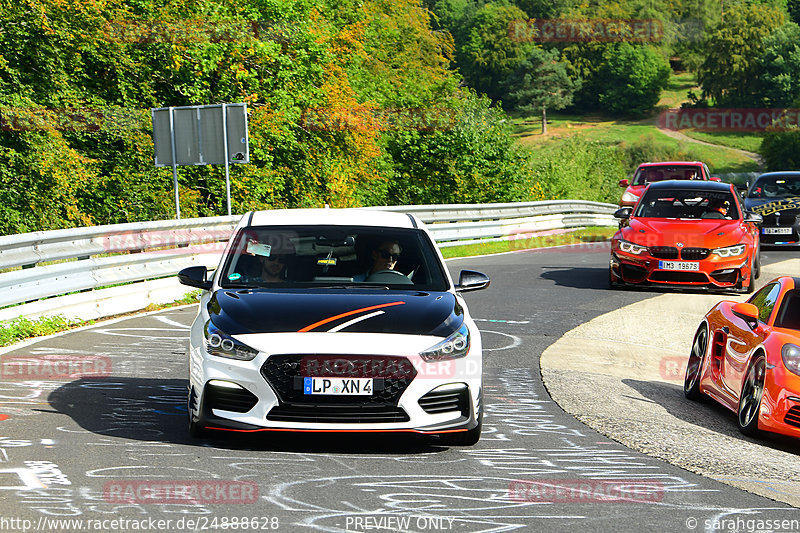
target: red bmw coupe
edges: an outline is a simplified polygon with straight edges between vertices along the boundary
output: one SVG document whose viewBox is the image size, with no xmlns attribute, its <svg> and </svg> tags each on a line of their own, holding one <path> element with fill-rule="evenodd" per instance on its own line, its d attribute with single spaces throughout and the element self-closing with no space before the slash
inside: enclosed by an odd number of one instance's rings
<svg viewBox="0 0 800 533">
<path fill-rule="evenodd" d="M 738 414 L 738 425 L 742 433 L 753 436 L 762 430 L 800 438 L 800 277 L 781 277 L 770 282 L 744 303 L 722 301 L 708 312 L 696 332 L 685 375 L 684 392 L 687 399 L 698 400 L 706 395 Z"/>
<path fill-rule="evenodd" d="M 626 284 L 701 287 L 752 292 L 760 270 L 758 224 L 761 220 L 761 215 L 744 213 L 733 185 L 707 181 L 668 181 L 650 184 L 634 208 L 620 208 L 614 215 L 622 220 L 621 228 L 612 236 L 609 276 L 611 288 Z"/>
</svg>

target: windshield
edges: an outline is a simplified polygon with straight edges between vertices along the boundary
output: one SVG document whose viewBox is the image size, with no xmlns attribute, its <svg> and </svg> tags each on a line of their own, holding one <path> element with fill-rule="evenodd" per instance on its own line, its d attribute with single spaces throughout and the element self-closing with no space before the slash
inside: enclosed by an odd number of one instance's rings
<svg viewBox="0 0 800 533">
<path fill-rule="evenodd" d="M 301 287 L 310 286 L 325 287 L 354 286 L 433 290 L 447 290 L 449 286 L 433 245 L 423 231 L 408 229 L 341 226 L 270 226 L 245 228 L 236 234 L 219 280 L 220 287 Z"/>
<path fill-rule="evenodd" d="M 662 166 L 651 166 L 639 168 L 636 173 L 633 180 L 633 185 L 646 185 L 650 183 L 655 182 L 673 179 L 680 180 L 702 179 L 702 173 L 700 167 L 696 165 L 666 165 Z"/>
<path fill-rule="evenodd" d="M 695 190 L 661 189 L 654 190 L 650 188 L 646 192 L 635 213 L 634 217 L 649 218 L 711 219 L 724 219 L 731 220 L 740 218 L 736 202 L 732 193 L 728 191 L 709 191 Z"/>
<path fill-rule="evenodd" d="M 773 175 L 771 176 L 763 176 L 758 178 L 751 188 L 748 194 L 748 198 L 779 198 L 796 197 L 800 196 L 800 176 L 796 175 Z"/>
</svg>

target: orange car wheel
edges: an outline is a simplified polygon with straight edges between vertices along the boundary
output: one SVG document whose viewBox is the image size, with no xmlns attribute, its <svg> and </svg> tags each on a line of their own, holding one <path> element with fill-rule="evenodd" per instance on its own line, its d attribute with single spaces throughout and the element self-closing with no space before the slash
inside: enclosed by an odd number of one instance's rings
<svg viewBox="0 0 800 533">
<path fill-rule="evenodd" d="M 758 421 L 761 401 L 763 394 L 765 379 L 766 365 L 764 356 L 761 354 L 754 359 L 749 368 L 741 391 L 738 409 L 738 423 L 740 431 L 744 434 L 750 436 L 756 436 L 758 433 Z"/>
<path fill-rule="evenodd" d="M 687 366 L 684 383 L 684 393 L 686 398 L 695 401 L 700 401 L 703 397 L 699 387 L 703 364 L 706 354 L 708 342 L 708 333 L 706 325 L 702 324 L 698 329 L 695 335 Z"/>
</svg>

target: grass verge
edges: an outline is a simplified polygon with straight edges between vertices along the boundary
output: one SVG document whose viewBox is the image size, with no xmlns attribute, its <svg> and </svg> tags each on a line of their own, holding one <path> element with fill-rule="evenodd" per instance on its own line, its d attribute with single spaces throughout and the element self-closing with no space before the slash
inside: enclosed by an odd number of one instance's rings
<svg viewBox="0 0 800 533">
<path fill-rule="evenodd" d="M 610 227 L 588 227 L 567 233 L 537 236 L 522 240 L 480 243 L 442 248 L 442 253 L 445 258 L 451 258 L 483 255 L 528 249 L 533 249 L 572 244 L 607 241 L 617 229 Z"/>
</svg>

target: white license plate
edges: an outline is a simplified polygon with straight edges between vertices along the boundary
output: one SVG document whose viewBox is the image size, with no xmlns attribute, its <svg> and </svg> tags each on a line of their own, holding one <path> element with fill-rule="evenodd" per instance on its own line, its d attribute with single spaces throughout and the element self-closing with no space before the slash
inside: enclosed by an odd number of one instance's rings
<svg viewBox="0 0 800 533">
<path fill-rule="evenodd" d="M 694 271 L 699 271 L 699 262 L 675 261 L 659 261 L 658 268 L 662 270 Z"/>
<path fill-rule="evenodd" d="M 324 377 L 303 377 L 303 388 L 304 394 L 309 395 L 371 395 L 373 391 L 373 378 L 346 378 Z"/>
<path fill-rule="evenodd" d="M 786 227 L 762 227 L 762 234 L 792 234 L 792 228 Z"/>
</svg>

